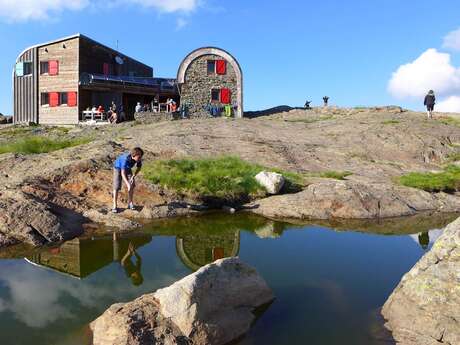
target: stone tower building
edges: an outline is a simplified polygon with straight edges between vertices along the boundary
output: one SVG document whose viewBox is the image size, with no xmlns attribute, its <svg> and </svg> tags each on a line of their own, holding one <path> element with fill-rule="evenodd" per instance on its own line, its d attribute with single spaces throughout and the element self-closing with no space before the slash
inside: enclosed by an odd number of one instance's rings
<svg viewBox="0 0 460 345">
<path fill-rule="evenodd" d="M 227 52 L 221 49 L 213 47 L 205 47 L 193 51 L 183 60 L 179 68 L 177 78 L 180 94 L 181 105 L 186 106 L 188 110 L 188 116 L 193 117 L 203 117 L 211 115 L 217 116 L 226 114 L 223 110 L 227 104 L 232 107 L 231 116 L 239 118 L 243 117 L 244 112 L 243 107 L 243 82 L 242 71 L 239 64 L 235 58 Z M 217 113 L 211 112 L 218 109 Z"/>
</svg>

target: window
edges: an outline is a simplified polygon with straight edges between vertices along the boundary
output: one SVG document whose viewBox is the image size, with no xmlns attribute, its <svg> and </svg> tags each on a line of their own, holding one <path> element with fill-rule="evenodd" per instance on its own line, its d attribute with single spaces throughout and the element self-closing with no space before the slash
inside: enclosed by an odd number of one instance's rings
<svg viewBox="0 0 460 345">
<path fill-rule="evenodd" d="M 44 74 L 48 74 L 49 72 L 49 62 L 47 61 L 43 61 L 45 62 L 40 62 L 40 74 L 42 75 Z"/>
<path fill-rule="evenodd" d="M 59 73 L 59 62 L 54 60 L 50 60 L 49 63 L 49 75 L 58 75 Z"/>
<path fill-rule="evenodd" d="M 225 75 L 226 73 L 226 61 L 224 60 L 217 60 L 216 63 L 216 73 L 220 75 Z"/>
<path fill-rule="evenodd" d="M 41 93 L 41 106 L 48 106 L 49 104 L 49 94 L 47 93 Z"/>
<path fill-rule="evenodd" d="M 66 92 L 62 92 L 60 93 L 59 94 L 59 105 L 67 105 L 68 103 L 68 93 Z"/>
<path fill-rule="evenodd" d="M 207 63 L 207 73 L 208 75 L 212 75 L 215 74 L 216 66 L 216 64 L 215 60 L 208 60 Z"/>
<path fill-rule="evenodd" d="M 31 75 L 33 73 L 32 68 L 33 66 L 32 62 L 24 62 L 24 75 Z"/>
<path fill-rule="evenodd" d="M 218 89 L 212 89 L 211 92 L 211 102 L 219 102 L 220 100 L 220 90 Z"/>
<path fill-rule="evenodd" d="M 49 103 L 50 107 L 55 107 L 59 105 L 59 93 L 55 92 L 51 92 L 50 94 L 49 92 Z"/>
<path fill-rule="evenodd" d="M 220 99 L 221 103 L 226 104 L 230 104 L 231 102 L 231 90 L 227 88 L 222 88 L 220 94 Z"/>
<path fill-rule="evenodd" d="M 33 66 L 32 62 L 18 62 L 17 64 L 16 62 L 15 70 L 16 76 L 19 77 L 30 75 L 33 73 Z"/>
</svg>

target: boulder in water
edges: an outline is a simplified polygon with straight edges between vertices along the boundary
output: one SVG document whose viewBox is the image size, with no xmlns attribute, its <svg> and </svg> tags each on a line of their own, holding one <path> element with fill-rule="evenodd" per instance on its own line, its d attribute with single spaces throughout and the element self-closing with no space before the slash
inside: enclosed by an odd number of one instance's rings
<svg viewBox="0 0 460 345">
<path fill-rule="evenodd" d="M 254 313 L 257 308 L 269 304 L 275 297 L 265 281 L 254 269 L 237 258 L 225 258 L 203 267 L 196 272 L 163 289 L 158 290 L 154 293 L 145 295 L 129 303 L 113 305 L 101 316 L 89 325 L 93 331 L 93 345 L 144 344 L 147 339 L 153 344 L 158 339 L 163 339 L 163 343 L 171 343 L 202 345 L 208 344 L 223 345 L 241 337 L 247 332 L 256 317 Z M 166 338 L 172 338 L 166 342 Z"/>
</svg>

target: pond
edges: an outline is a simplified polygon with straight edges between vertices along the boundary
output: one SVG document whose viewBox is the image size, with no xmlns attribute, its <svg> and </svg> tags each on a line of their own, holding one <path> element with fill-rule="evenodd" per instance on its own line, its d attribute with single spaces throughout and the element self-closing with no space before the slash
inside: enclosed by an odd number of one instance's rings
<svg viewBox="0 0 460 345">
<path fill-rule="evenodd" d="M 211 214 L 204 216 L 154 222 L 136 233 L 82 237 L 62 244 L 37 250 L 20 247 L 0 251 L 0 344 L 68 345 L 87 344 L 87 325 L 113 303 L 126 301 L 168 285 L 218 258 L 237 255 L 257 269 L 274 291 L 276 300 L 257 321 L 247 336 L 238 345 L 277 344 L 389 344 L 389 336 L 382 326 L 379 310 L 401 278 L 430 247 L 445 226 L 458 215 L 427 216 L 375 223 L 371 222 L 333 223 L 318 225 L 294 225 L 245 214 L 228 215 Z M 140 259 L 126 255 L 130 243 L 134 246 Z"/>
</svg>

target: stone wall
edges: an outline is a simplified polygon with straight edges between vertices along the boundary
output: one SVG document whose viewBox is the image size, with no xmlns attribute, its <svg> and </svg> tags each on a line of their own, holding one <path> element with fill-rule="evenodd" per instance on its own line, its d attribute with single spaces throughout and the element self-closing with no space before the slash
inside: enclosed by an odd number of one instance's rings
<svg viewBox="0 0 460 345">
<path fill-rule="evenodd" d="M 139 112 L 134 114 L 134 118 L 136 121 L 149 123 L 152 122 L 158 122 L 176 120 L 180 119 L 180 114 L 176 112 L 175 113 L 161 112 Z"/>
<path fill-rule="evenodd" d="M 211 101 L 211 90 L 216 89 L 227 88 L 231 90 L 231 103 L 236 105 L 237 89 L 237 76 L 231 64 L 227 60 L 226 75 L 208 75 L 207 70 L 207 60 L 221 60 L 222 57 L 215 55 L 203 55 L 194 60 L 189 66 L 185 74 L 185 82 L 182 86 L 181 91 L 181 103 L 188 105 L 189 111 L 188 113 L 190 117 L 207 117 L 211 115 L 204 109 Z"/>
</svg>

